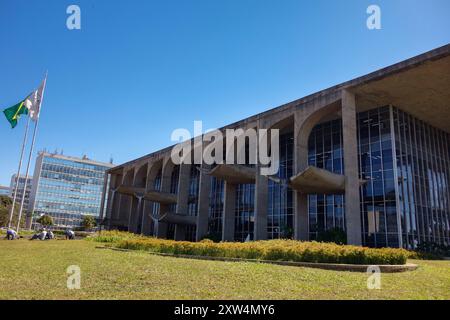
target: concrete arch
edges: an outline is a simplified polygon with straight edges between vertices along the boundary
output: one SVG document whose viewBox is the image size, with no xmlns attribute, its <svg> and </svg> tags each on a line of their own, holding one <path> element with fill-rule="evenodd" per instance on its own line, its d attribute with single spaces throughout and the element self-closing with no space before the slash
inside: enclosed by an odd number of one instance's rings
<svg viewBox="0 0 450 320">
<path fill-rule="evenodd" d="M 155 190 L 154 187 L 154 182 L 158 175 L 162 175 L 163 160 L 161 159 L 151 164 L 148 170 L 147 179 L 147 191 L 150 191 Z M 161 190 L 156 190 L 159 191 Z"/>
<path fill-rule="evenodd" d="M 136 233 L 142 233 L 142 228 L 144 221 L 144 202 L 142 197 L 144 192 L 140 192 L 133 196 L 131 202 L 132 200 L 129 222 L 129 230 Z M 134 188 L 144 189 L 146 188 L 147 180 L 148 163 L 145 163 L 138 168 L 135 172 L 133 184 Z"/>
<path fill-rule="evenodd" d="M 298 173 L 306 169 L 308 162 L 308 143 L 310 134 L 313 128 L 328 117 L 339 114 L 341 107 L 340 99 L 326 105 L 319 106 L 313 105 L 310 107 L 305 107 L 296 115 L 294 136 L 295 144 L 295 172 Z"/>
<path fill-rule="evenodd" d="M 129 195 L 124 194 L 120 194 L 120 204 L 119 208 L 118 217 L 119 228 L 123 228 L 120 226 L 127 226 L 126 230 L 127 229 L 129 229 L 129 219 L 131 210 L 131 206 L 133 197 Z M 122 185 L 127 186 L 131 186 L 133 185 L 134 173 L 134 168 L 130 168 L 124 175 L 123 182 L 122 180 Z"/>
<path fill-rule="evenodd" d="M 294 130 L 294 176 L 307 168 L 308 164 L 308 143 L 310 134 L 315 125 L 316 125 L 328 117 L 341 111 L 341 96 L 330 95 L 319 98 L 304 105 L 296 111 L 295 115 Z M 299 192 L 295 190 L 294 199 L 294 237 L 298 240 L 309 240 L 309 221 L 307 195 Z"/>
<path fill-rule="evenodd" d="M 175 165 L 169 155 L 166 159 L 164 159 L 162 170 L 162 190 L 160 191 L 166 192 L 170 192 L 171 178 Z"/>
<path fill-rule="evenodd" d="M 294 113 L 294 109 L 289 109 L 284 111 L 280 112 L 275 116 L 271 114 L 270 116 L 262 117 L 258 122 L 258 128 L 280 128 L 285 127 L 286 123 L 293 121 L 295 112 Z"/>
<path fill-rule="evenodd" d="M 119 217 L 120 198 L 120 194 L 116 191 L 118 187 L 122 184 L 123 178 L 123 171 L 121 170 L 118 172 L 111 173 L 110 185 L 108 198 L 110 203 L 110 212 L 107 213 L 107 219 L 110 221 L 108 222 L 110 226 L 114 224 L 114 220 L 118 219 Z"/>
<path fill-rule="evenodd" d="M 142 234 L 147 235 L 154 235 L 155 226 L 151 216 L 155 207 L 155 203 L 147 200 L 143 200 L 142 207 L 140 227 L 138 222 L 137 231 Z M 157 178 L 162 176 L 162 169 L 163 163 L 162 159 L 159 159 L 154 162 L 150 162 L 147 164 L 146 177 L 146 183 L 145 187 L 147 192 L 150 191 L 155 191 L 154 183 Z M 141 172 L 142 175 L 145 172 Z"/>
<path fill-rule="evenodd" d="M 137 171 L 135 175 L 134 180 L 133 186 L 139 188 L 144 188 L 146 187 L 147 179 L 148 163 L 147 163 L 143 165 L 137 170 Z"/>
<path fill-rule="evenodd" d="M 136 169 L 132 168 L 127 171 L 126 172 L 123 179 L 123 183 L 121 183 L 125 186 L 131 186 L 133 185 L 134 175 L 135 170 Z"/>
</svg>

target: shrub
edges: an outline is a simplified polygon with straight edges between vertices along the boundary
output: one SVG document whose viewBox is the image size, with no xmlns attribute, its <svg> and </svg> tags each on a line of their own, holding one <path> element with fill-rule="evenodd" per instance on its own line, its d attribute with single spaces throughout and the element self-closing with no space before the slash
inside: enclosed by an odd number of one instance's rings
<svg viewBox="0 0 450 320">
<path fill-rule="evenodd" d="M 226 242 L 214 243 L 211 241 L 203 241 L 195 243 L 189 242 L 140 237 L 132 239 L 124 239 L 116 243 L 115 246 L 125 249 L 144 250 L 159 253 L 191 255 L 215 257 L 252 259 L 278 261 L 312 262 L 317 263 L 365 264 L 405 264 L 408 257 L 408 252 L 403 249 L 398 249 L 384 248 L 378 249 L 344 245 L 339 245 L 332 243 L 306 242 L 302 242 L 291 240 L 276 240 L 239 243 Z"/>
<path fill-rule="evenodd" d="M 345 231 L 340 228 L 333 228 L 328 230 L 319 233 L 317 239 L 318 242 L 327 242 L 339 244 L 347 244 L 347 236 Z"/>
<path fill-rule="evenodd" d="M 118 242 L 124 240 L 142 238 L 142 237 L 136 234 L 131 233 L 122 231 L 110 230 L 112 231 L 106 231 L 98 232 L 93 235 L 86 237 L 86 240 L 97 242 L 106 243 L 113 243 Z"/>
<path fill-rule="evenodd" d="M 222 238 L 221 235 L 222 234 L 216 233 L 210 233 L 206 234 L 202 240 L 211 240 L 213 242 L 220 242 Z"/>
<path fill-rule="evenodd" d="M 409 258 L 414 259 L 436 260 L 441 259 L 445 257 L 450 257 L 450 245 L 445 245 L 429 242 L 423 242 L 418 244 L 416 249 L 414 251 L 410 251 L 410 255 Z"/>
</svg>

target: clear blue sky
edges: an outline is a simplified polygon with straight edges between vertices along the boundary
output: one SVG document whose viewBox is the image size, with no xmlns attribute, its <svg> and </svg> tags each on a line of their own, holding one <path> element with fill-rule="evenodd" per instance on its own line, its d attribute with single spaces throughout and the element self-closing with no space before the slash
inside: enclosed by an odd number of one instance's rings
<svg viewBox="0 0 450 320">
<path fill-rule="evenodd" d="M 93 159 L 106 162 L 112 156 L 116 165 L 172 144 L 169 137 L 173 129 L 182 127 L 192 129 L 194 120 L 203 120 L 205 129 L 219 127 L 432 49 L 450 43 L 450 0 L 385 0 L 305 1 L 227 0 L 129 1 L 83 0 L 60 1 L 0 0 L 0 110 L 13 105 L 39 84 L 47 69 L 49 73 L 36 149 L 64 150 L 64 154 L 78 156 L 86 154 Z M 26 118 L 13 130 L 0 114 L 0 184 L 9 184 L 10 177 L 16 169 Z M 369 31 L 366 26 L 366 8 L 371 4 L 380 5 L 382 13 L 382 30 Z M 66 9 L 72 3 L 81 7 L 82 29 L 70 31 L 66 27 Z"/>
</svg>

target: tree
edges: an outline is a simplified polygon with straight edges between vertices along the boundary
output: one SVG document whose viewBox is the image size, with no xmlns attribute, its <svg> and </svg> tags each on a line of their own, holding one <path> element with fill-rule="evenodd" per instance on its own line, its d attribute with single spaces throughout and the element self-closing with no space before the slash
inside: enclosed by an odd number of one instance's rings
<svg viewBox="0 0 450 320">
<path fill-rule="evenodd" d="M 0 196 L 0 226 L 8 226 L 9 216 L 12 204 L 12 200 L 10 197 L 6 196 Z M 11 226 L 15 228 L 17 225 L 17 221 L 19 209 L 19 207 L 16 201 L 16 204 L 13 217 Z M 23 214 L 21 220 L 21 228 L 25 227 L 26 216 L 27 215 Z"/>
<path fill-rule="evenodd" d="M 89 215 L 85 215 L 83 218 L 82 222 L 82 226 L 83 226 L 85 230 L 91 230 L 97 225 L 96 220 L 94 217 L 94 216 Z"/>
<path fill-rule="evenodd" d="M 51 216 L 48 215 L 44 215 L 42 216 L 36 220 L 39 223 L 43 226 L 46 227 L 52 226 L 53 224 L 53 220 Z"/>
</svg>

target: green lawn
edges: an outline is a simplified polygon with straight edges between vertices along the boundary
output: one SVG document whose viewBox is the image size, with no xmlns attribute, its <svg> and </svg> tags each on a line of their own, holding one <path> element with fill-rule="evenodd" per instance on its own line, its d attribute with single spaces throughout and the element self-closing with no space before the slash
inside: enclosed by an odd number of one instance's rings
<svg viewBox="0 0 450 320">
<path fill-rule="evenodd" d="M 42 242 L 25 240 L 7 241 L 1 239 L 0 244 L 0 299 L 450 299 L 450 261 L 410 261 L 420 265 L 419 270 L 412 272 L 382 275 L 382 288 L 378 290 L 368 290 L 366 284 L 367 278 L 366 274 L 272 265 L 257 263 L 205 261 L 156 256 L 142 252 L 122 252 L 94 248 L 99 244 L 82 240 L 70 241 L 58 240 Z M 81 269 L 81 289 L 77 290 L 66 289 L 67 274 L 65 269 L 70 265 L 78 265 Z"/>
</svg>

